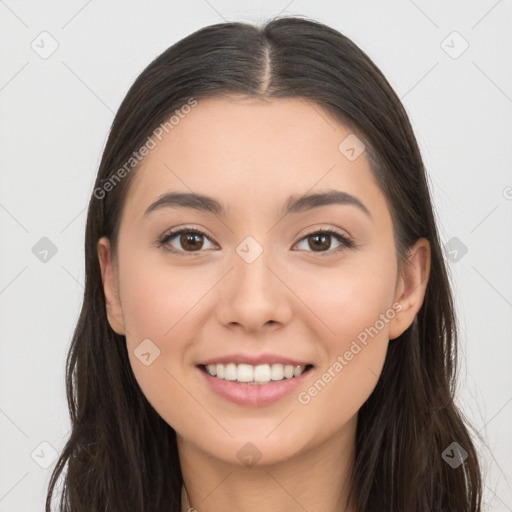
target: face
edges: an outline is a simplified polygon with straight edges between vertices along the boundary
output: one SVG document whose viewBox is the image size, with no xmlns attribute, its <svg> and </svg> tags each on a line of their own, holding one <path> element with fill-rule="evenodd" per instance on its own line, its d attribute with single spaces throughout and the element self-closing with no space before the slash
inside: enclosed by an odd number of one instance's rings
<svg viewBox="0 0 512 512">
<path fill-rule="evenodd" d="M 181 438 L 217 460 L 240 465 L 251 450 L 269 464 L 294 457 L 331 440 L 355 423 L 358 411 L 373 390 L 381 372 L 389 341 L 409 327 L 423 299 L 425 259 L 411 269 L 409 282 L 399 277 L 391 217 L 383 194 L 373 179 L 365 152 L 356 158 L 344 141 L 352 133 L 320 107 L 300 99 L 263 101 L 236 98 L 203 100 L 156 144 L 137 171 L 123 210 L 118 242 L 117 266 L 113 267 L 107 239 L 100 240 L 99 248 L 110 324 L 117 333 L 125 334 L 130 362 L 140 387 L 153 407 Z M 297 378 L 255 386 L 208 376 L 199 365 L 209 361 L 240 362 L 238 356 L 262 365 L 266 360 L 275 378 L 279 378 L 278 361 L 303 363 L 313 366 Z M 159 199 L 170 193 L 195 193 L 213 198 L 224 211 L 193 208 Z M 287 212 L 290 201 L 334 191 L 341 192 L 337 201 L 298 202 Z"/>
</svg>

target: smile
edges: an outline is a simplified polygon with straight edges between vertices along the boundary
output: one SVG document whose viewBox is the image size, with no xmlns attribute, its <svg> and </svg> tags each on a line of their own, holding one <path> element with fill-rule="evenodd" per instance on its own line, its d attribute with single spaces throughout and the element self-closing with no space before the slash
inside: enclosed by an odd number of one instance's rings
<svg viewBox="0 0 512 512">
<path fill-rule="evenodd" d="M 228 363 L 204 366 L 200 365 L 196 367 L 211 390 L 221 397 L 240 406 L 253 407 L 260 407 L 271 404 L 288 396 L 297 388 L 302 385 L 312 372 L 313 365 L 298 366 L 275 364 L 271 365 L 265 364 L 256 366 L 241 364 Z M 239 381 L 240 377 L 246 381 Z M 211 375 L 213 371 L 217 375 Z"/>
<path fill-rule="evenodd" d="M 256 365 L 228 363 L 226 364 L 211 364 L 204 367 L 206 372 L 210 375 L 220 379 L 256 385 L 266 384 L 272 381 L 280 381 L 284 379 L 289 379 L 300 376 L 306 370 L 313 365 L 285 365 L 278 363 L 270 365 L 266 364 Z"/>
</svg>

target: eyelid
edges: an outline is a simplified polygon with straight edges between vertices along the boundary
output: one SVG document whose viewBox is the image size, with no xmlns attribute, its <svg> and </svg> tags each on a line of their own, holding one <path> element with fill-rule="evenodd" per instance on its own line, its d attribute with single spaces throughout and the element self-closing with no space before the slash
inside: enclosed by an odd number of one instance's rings
<svg viewBox="0 0 512 512">
<path fill-rule="evenodd" d="M 314 223 L 302 229 L 297 236 L 299 241 L 305 237 L 310 236 L 319 232 L 331 232 L 348 240 L 355 243 L 353 238 L 351 234 L 347 230 L 327 224 L 318 223 Z"/>
</svg>

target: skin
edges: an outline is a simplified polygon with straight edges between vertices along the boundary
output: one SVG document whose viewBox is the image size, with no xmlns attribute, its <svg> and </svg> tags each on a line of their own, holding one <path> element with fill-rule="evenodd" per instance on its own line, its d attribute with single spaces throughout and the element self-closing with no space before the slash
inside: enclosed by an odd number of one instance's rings
<svg viewBox="0 0 512 512">
<path fill-rule="evenodd" d="M 320 107 L 302 99 L 257 100 L 233 97 L 203 100 L 149 153 L 135 176 L 123 210 L 119 238 L 118 258 L 113 260 L 108 238 L 99 239 L 98 249 L 111 329 L 125 335 L 133 372 L 147 399 L 177 434 L 181 468 L 191 505 L 201 512 L 232 510 L 329 511 L 355 511 L 354 506 L 345 506 L 348 479 L 353 465 L 358 411 L 373 391 L 384 362 L 388 343 L 409 328 L 423 302 L 430 269 L 430 248 L 427 239 L 419 239 L 412 249 L 409 264 L 402 277 L 398 272 L 391 217 L 383 194 L 373 178 L 365 153 L 351 162 L 337 148 L 351 132 Z M 311 362 L 315 366 L 300 392 L 308 389 L 349 347 L 358 334 L 371 326 L 397 301 L 402 307 L 349 363 L 306 405 L 299 403 L 296 391 L 273 404 L 250 408 L 230 403 L 211 390 L 195 365 L 209 358 L 237 352 L 253 354 L 276 353 Z M 195 192 L 212 196 L 228 207 L 227 218 L 190 209 L 164 208 L 143 217 L 146 208 L 162 194 L 170 191 Z M 370 211 L 371 218 L 352 205 L 329 205 L 282 217 L 279 212 L 290 195 L 296 197 L 329 189 L 343 190 L 359 198 Z M 164 251 L 155 242 L 172 228 L 192 227 L 206 233 L 195 246 L 197 255 L 185 251 L 179 235 L 167 243 L 185 256 Z M 352 239 L 357 246 L 336 252 L 341 242 L 327 237 L 326 248 L 317 250 L 310 235 L 328 227 Z M 263 247 L 263 254 L 248 264 L 235 250 L 250 235 Z M 133 352 L 147 337 L 160 349 L 160 356 L 145 367 Z M 243 464 L 236 454 L 249 441 L 261 451 L 261 459 L 252 468 Z"/>
</svg>

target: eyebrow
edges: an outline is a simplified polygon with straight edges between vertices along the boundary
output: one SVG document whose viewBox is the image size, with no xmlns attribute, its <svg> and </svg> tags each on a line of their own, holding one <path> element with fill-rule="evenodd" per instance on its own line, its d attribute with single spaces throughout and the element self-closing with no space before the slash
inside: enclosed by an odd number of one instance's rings
<svg viewBox="0 0 512 512">
<path fill-rule="evenodd" d="M 297 198 L 290 196 L 284 206 L 282 212 L 282 216 L 292 213 L 298 213 L 319 207 L 332 204 L 349 205 L 354 206 L 371 218 L 372 216 L 367 207 L 356 197 L 346 192 L 338 190 L 330 190 L 325 192 L 306 195 Z M 213 198 L 205 195 L 194 193 L 170 192 L 161 196 L 147 208 L 143 216 L 145 216 L 154 211 L 166 208 L 188 208 L 211 213 L 224 217 L 227 215 L 227 210 L 220 202 Z"/>
</svg>

